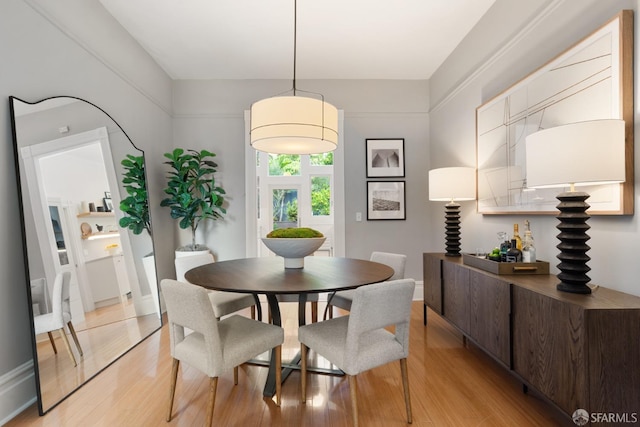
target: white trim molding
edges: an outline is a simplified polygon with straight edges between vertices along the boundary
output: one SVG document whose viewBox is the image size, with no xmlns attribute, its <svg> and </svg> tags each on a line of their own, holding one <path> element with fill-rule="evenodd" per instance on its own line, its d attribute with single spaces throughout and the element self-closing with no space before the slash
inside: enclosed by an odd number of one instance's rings
<svg viewBox="0 0 640 427">
<path fill-rule="evenodd" d="M 37 398 L 36 393 L 35 377 L 33 360 L 28 361 L 5 374 L 0 377 L 0 425 L 3 425 L 16 416 L 28 407 L 35 403 Z"/>
<path fill-rule="evenodd" d="M 429 113 L 436 112 L 442 108 L 457 96 L 463 90 L 474 82 L 478 78 L 482 75 L 495 63 L 513 50 L 521 41 L 525 39 L 551 14 L 566 0 L 556 0 L 548 5 L 513 37 L 496 52 L 478 66 L 474 68 L 474 71 L 453 87 L 439 100 L 429 109 Z"/>
</svg>

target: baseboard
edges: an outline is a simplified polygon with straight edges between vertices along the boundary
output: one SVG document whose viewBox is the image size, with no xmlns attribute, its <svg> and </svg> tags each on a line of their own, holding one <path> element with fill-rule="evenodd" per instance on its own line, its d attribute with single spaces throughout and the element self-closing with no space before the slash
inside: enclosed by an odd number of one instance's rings
<svg viewBox="0 0 640 427">
<path fill-rule="evenodd" d="M 37 398 L 36 393 L 35 378 L 32 359 L 0 377 L 0 425 L 3 425 L 34 403 L 35 403 Z"/>
<path fill-rule="evenodd" d="M 416 285 L 414 291 L 413 301 L 422 301 L 424 296 L 423 290 L 424 286 L 423 281 L 416 281 Z"/>
</svg>

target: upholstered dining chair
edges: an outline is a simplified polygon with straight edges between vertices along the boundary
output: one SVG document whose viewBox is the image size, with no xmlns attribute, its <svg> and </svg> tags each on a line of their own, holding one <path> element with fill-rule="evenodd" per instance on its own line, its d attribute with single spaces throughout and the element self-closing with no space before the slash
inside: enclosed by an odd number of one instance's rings
<svg viewBox="0 0 640 427">
<path fill-rule="evenodd" d="M 80 356 L 83 356 L 83 352 L 74 327 L 72 322 L 72 318 L 70 304 L 70 292 L 71 272 L 67 271 L 62 273 L 63 278 L 62 287 L 62 310 L 64 323 L 65 323 L 75 344 Z"/>
<path fill-rule="evenodd" d="M 166 420 L 171 421 L 179 365 L 181 361 L 203 372 L 210 378 L 206 425 L 212 424 L 218 379 L 221 374 L 233 368 L 234 374 L 234 384 L 238 384 L 238 366 L 263 352 L 275 349 L 276 385 L 276 405 L 280 407 L 281 385 L 281 346 L 284 341 L 284 332 L 282 328 L 238 315 L 232 315 L 221 320 L 215 315 L 206 290 L 200 286 L 168 279 L 162 279 L 161 286 L 167 309 L 171 355 L 173 359 L 171 375 L 169 407 Z M 191 330 L 191 334 L 185 334 L 186 327 Z"/>
<path fill-rule="evenodd" d="M 393 268 L 394 273 L 387 281 L 402 279 L 404 279 L 404 275 L 407 255 L 375 251 L 371 253 L 370 261 L 381 263 Z M 327 311 L 330 318 L 333 317 L 333 306 L 349 311 L 351 307 L 353 297 L 355 290 L 346 290 L 344 291 L 339 291 L 329 296 L 329 300 L 323 318 L 326 318 Z"/>
<path fill-rule="evenodd" d="M 409 338 L 411 305 L 415 284 L 414 279 L 402 279 L 394 281 L 362 286 L 355 290 L 349 315 L 299 327 L 298 339 L 301 344 L 301 378 L 302 402 L 306 402 L 307 353 L 309 348 L 321 355 L 347 374 L 350 390 L 353 425 L 358 427 L 357 392 L 357 374 L 399 359 L 400 363 L 408 423 L 412 423 L 412 416 L 407 367 L 407 359 L 409 352 Z M 384 328 L 389 326 L 395 326 L 394 333 Z"/>
<path fill-rule="evenodd" d="M 63 312 L 63 288 L 66 275 L 67 277 L 67 287 L 70 279 L 70 272 L 65 272 L 56 274 L 53 286 L 51 302 L 51 312 L 34 316 L 34 325 L 35 335 L 47 333 L 55 354 L 57 354 L 57 350 L 52 332 L 57 330 L 60 335 L 71 360 L 74 366 L 77 366 L 77 362 L 70 345 L 64 329 L 65 319 Z M 79 350 L 81 351 L 75 335 L 75 331 L 73 331 L 73 335 Z"/>
<path fill-rule="evenodd" d="M 209 291 L 209 298 L 214 308 L 214 312 L 218 318 L 246 308 L 251 308 L 251 318 L 256 319 L 256 307 L 258 312 L 258 320 L 262 320 L 261 308 L 257 295 L 253 295 L 218 291 Z M 210 253 L 205 254 L 189 255 L 175 258 L 176 277 L 179 282 L 188 282 L 184 276 L 186 272 L 196 267 L 214 262 L 214 256 Z"/>
</svg>

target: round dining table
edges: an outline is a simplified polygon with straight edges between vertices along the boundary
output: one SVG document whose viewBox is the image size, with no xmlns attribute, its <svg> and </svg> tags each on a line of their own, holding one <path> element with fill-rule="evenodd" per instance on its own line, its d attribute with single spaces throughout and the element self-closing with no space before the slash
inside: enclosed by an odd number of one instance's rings
<svg viewBox="0 0 640 427">
<path fill-rule="evenodd" d="M 281 326 L 281 318 L 277 295 L 298 295 L 299 307 L 299 325 L 304 325 L 306 300 L 309 294 L 326 293 L 356 288 L 360 286 L 385 281 L 394 274 L 394 270 L 387 265 L 366 260 L 336 257 L 318 257 L 310 256 L 305 258 L 303 268 L 295 269 L 284 268 L 284 260 L 280 257 L 246 258 L 216 262 L 197 267 L 188 271 L 185 275 L 185 279 L 192 283 L 212 290 L 241 293 L 264 294 L 271 310 L 272 320 L 275 325 Z M 272 351 L 269 367 L 269 372 L 263 395 L 272 397 L 275 392 L 275 365 L 274 352 Z M 294 365 L 287 364 L 282 376 L 283 382 Z"/>
</svg>

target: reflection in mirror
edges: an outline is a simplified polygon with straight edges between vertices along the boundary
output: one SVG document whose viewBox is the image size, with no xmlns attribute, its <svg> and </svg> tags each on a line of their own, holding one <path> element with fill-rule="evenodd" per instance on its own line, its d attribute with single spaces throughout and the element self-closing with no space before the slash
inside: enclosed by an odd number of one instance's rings
<svg viewBox="0 0 640 427">
<path fill-rule="evenodd" d="M 161 319 L 152 243 L 147 210 L 145 227 L 125 226 L 132 221 L 129 215 L 121 210 L 133 190 L 127 178 L 127 160 L 136 159 L 142 173 L 138 175 L 144 187 L 144 157 L 116 122 L 100 108 L 86 101 L 71 97 L 57 97 L 30 104 L 11 96 L 10 101 L 19 187 L 22 205 L 23 227 L 30 306 L 34 320 L 33 341 L 39 412 L 43 414 L 161 326 Z M 146 208 L 146 187 L 135 193 Z"/>
</svg>

